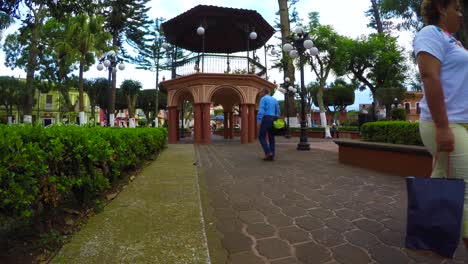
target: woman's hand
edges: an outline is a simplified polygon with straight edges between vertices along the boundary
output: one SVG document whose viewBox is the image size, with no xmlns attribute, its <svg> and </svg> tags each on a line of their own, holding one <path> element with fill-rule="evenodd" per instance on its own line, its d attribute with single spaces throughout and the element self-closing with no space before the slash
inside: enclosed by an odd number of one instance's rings
<svg viewBox="0 0 468 264">
<path fill-rule="evenodd" d="M 436 131 L 436 137 L 437 151 L 440 152 L 452 152 L 454 149 L 454 143 L 455 145 L 454 139 L 454 135 L 452 131 L 449 127 L 445 127 L 447 128 L 437 128 Z"/>
</svg>

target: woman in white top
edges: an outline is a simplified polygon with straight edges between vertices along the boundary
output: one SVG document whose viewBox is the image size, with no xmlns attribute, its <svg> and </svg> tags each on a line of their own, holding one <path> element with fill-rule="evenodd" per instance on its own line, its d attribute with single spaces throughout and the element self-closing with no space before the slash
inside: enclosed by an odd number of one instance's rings
<svg viewBox="0 0 468 264">
<path fill-rule="evenodd" d="M 468 52 L 458 40 L 452 35 L 459 30 L 462 19 L 462 15 L 459 0 L 423 0 L 421 11 L 427 25 L 416 36 L 413 44 L 418 66 L 423 83 L 424 96 L 420 104 L 421 111 L 420 122 L 420 132 L 424 144 L 434 157 L 438 157 L 431 177 L 444 177 L 447 173 L 447 159 L 450 154 L 450 177 L 468 179 L 468 132 L 465 127 L 468 122 Z M 462 226 L 462 234 L 465 245 L 468 249 L 468 193 L 466 189 L 465 194 L 464 218 Z"/>
</svg>

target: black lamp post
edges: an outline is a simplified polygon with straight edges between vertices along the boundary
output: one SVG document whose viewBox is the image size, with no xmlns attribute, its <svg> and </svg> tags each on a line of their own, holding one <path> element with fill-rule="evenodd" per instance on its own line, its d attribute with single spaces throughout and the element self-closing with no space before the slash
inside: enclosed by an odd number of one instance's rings
<svg viewBox="0 0 468 264">
<path fill-rule="evenodd" d="M 305 95 L 306 95 L 304 79 L 304 71 L 303 66 L 305 62 L 306 58 L 306 51 L 310 50 L 309 53 L 313 56 L 317 55 L 318 51 L 314 46 L 312 40 L 309 39 L 308 34 L 304 32 L 303 28 L 297 27 L 295 30 L 295 34 L 293 34 L 292 40 L 292 44 L 288 43 L 283 46 L 283 51 L 289 55 L 292 59 L 299 58 L 300 69 L 301 83 L 300 91 L 301 105 L 301 128 L 300 141 L 297 146 L 297 150 L 310 150 L 310 146 L 307 140 L 307 132 L 306 121 L 307 123 L 305 108 Z"/>
<path fill-rule="evenodd" d="M 398 98 L 394 98 L 394 103 L 396 109 L 398 106 Z"/>
<path fill-rule="evenodd" d="M 97 70 L 102 71 L 105 66 L 108 70 L 108 102 L 106 108 L 106 125 L 113 127 L 115 119 L 114 115 L 115 103 L 115 91 L 112 85 L 112 73 L 118 69 L 122 70 L 126 69 L 122 59 L 118 57 L 115 51 L 111 50 L 102 56 L 99 60 L 99 64 L 97 66 Z"/>
<path fill-rule="evenodd" d="M 286 138 L 290 138 L 291 137 L 290 133 L 290 129 L 289 118 L 290 120 L 289 111 L 289 98 L 290 94 L 294 94 L 298 91 L 293 87 L 293 83 L 290 81 L 289 77 L 286 77 L 282 86 L 283 86 L 283 88 L 279 88 L 277 89 L 285 95 L 285 110 L 287 119 L 286 126 L 286 131 L 285 136 Z"/>
</svg>

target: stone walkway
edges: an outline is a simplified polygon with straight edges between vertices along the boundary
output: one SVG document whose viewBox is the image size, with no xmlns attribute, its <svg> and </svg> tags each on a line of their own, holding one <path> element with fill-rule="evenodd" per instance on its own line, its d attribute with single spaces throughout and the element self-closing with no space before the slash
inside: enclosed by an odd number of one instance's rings
<svg viewBox="0 0 468 264">
<path fill-rule="evenodd" d="M 197 171 L 194 161 L 195 153 L 193 145 L 179 145 L 171 145 L 153 162 L 148 166 L 109 204 L 105 207 L 104 211 L 91 218 L 85 226 L 65 245 L 51 263 L 103 264 L 124 263 L 138 264 L 142 263 L 167 264 L 188 264 L 209 263 L 209 259 L 200 205 Z"/>
<path fill-rule="evenodd" d="M 464 263 L 466 253 L 464 247 L 460 245 L 453 260 L 442 259 L 432 254 L 412 251 L 404 249 L 404 239 L 406 216 L 406 190 L 404 178 L 342 165 L 337 161 L 337 148 L 333 142 L 320 140 L 311 142 L 311 151 L 301 152 L 296 150 L 297 138 L 288 139 L 278 138 L 277 153 L 277 160 L 273 162 L 265 162 L 261 160 L 261 149 L 259 144 L 241 145 L 236 142 L 230 143 L 215 142 L 210 145 L 196 146 L 196 151 L 200 172 L 205 178 L 209 203 L 213 209 L 215 218 L 210 224 L 214 224 L 221 235 L 222 246 L 226 252 L 226 259 L 218 259 L 218 263 L 241 264 L 355 263 Z"/>
</svg>

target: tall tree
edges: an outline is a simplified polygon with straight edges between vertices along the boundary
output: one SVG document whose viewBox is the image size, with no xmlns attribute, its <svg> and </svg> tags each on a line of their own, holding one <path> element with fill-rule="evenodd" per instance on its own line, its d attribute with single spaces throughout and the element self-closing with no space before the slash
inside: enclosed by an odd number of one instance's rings
<svg viewBox="0 0 468 264">
<path fill-rule="evenodd" d="M 146 39 L 147 29 L 152 23 L 152 22 L 147 15 L 150 8 L 146 6 L 149 0 L 117 0 L 113 1 L 105 1 L 101 11 L 106 19 L 105 26 L 107 30 L 112 36 L 112 45 L 114 48 L 119 50 L 123 57 L 128 61 L 132 60 L 132 55 L 127 50 L 125 43 L 134 49 L 143 46 Z M 110 97 L 109 113 L 115 113 L 116 91 L 116 77 L 117 73 L 115 70 L 112 74 L 112 91 Z M 111 126 L 113 125 L 111 120 Z"/>
<path fill-rule="evenodd" d="M 336 51 L 340 49 L 341 37 L 335 32 L 331 26 L 325 25 L 321 25 L 319 22 L 319 15 L 315 12 L 311 12 L 309 15 L 309 23 L 306 27 L 310 38 L 319 52 L 316 56 L 309 56 L 308 60 L 312 70 L 315 74 L 318 82 L 318 90 L 316 95 L 318 104 L 320 111 L 321 125 L 326 128 L 325 137 L 330 138 L 331 136 L 329 128 L 327 125 L 326 114 L 326 108 L 323 99 L 323 92 L 327 81 L 334 66 L 337 62 L 339 53 Z"/>
<path fill-rule="evenodd" d="M 344 39 L 343 46 L 338 51 L 340 58 L 334 66 L 334 70 L 340 76 L 347 74 L 351 74 L 356 82 L 361 84 L 360 89 L 362 90 L 367 88 L 371 91 L 374 102 L 378 102 L 377 89 L 399 87 L 403 85 L 407 78 L 407 67 L 402 49 L 397 44 L 396 38 L 379 34 L 372 34 L 369 36 L 359 38 L 355 40 L 349 39 Z"/>
<path fill-rule="evenodd" d="M 156 92 L 154 93 L 154 97 L 155 101 L 152 105 L 155 107 L 154 111 L 159 112 L 159 94 L 159 72 L 163 70 L 170 70 L 170 63 L 163 63 L 164 58 L 167 58 L 168 52 L 161 46 L 164 42 L 164 35 L 162 30 L 161 23 L 166 20 L 163 18 L 156 18 L 150 31 L 147 41 L 144 42 L 142 46 L 137 49 L 139 53 L 137 57 L 133 59 L 133 62 L 137 64 L 137 69 L 141 69 L 154 71 L 156 75 L 155 82 Z M 154 117 L 156 127 L 158 124 L 157 113 Z"/>
<path fill-rule="evenodd" d="M 291 21 L 296 22 L 297 20 L 297 13 L 294 8 L 293 7 L 299 0 L 278 0 L 280 23 L 276 25 L 280 28 L 281 36 L 281 47 L 288 43 L 291 37 Z M 295 68 L 292 59 L 288 56 L 282 50 L 282 55 L 281 60 L 279 65 L 280 69 L 284 71 L 283 79 L 288 77 L 292 83 L 295 79 Z M 291 115 L 295 115 L 296 111 L 293 106 L 294 104 L 294 96 L 290 96 L 285 100 L 288 100 L 290 108 L 289 110 Z M 292 15 L 290 12 L 291 7 L 293 10 Z"/>
<path fill-rule="evenodd" d="M 13 77 L 5 76 L 0 76 L 0 105 L 3 105 L 5 108 L 7 116 L 8 124 L 11 124 L 13 121 L 13 108 L 16 107 L 19 111 L 21 103 L 24 99 L 25 95 L 24 90 L 24 82 L 20 80 Z"/>
<path fill-rule="evenodd" d="M 129 115 L 129 127 L 134 128 L 135 128 L 135 113 L 137 101 L 138 96 L 142 87 L 142 86 L 141 82 L 133 80 L 125 80 L 121 85 L 121 87 L 120 87 L 124 94 L 126 98 L 127 102 L 127 107 Z"/>
<path fill-rule="evenodd" d="M 76 50 L 79 60 L 79 117 L 80 125 L 85 124 L 86 120 L 84 110 L 84 90 L 83 86 L 84 82 L 83 75 L 84 71 L 89 69 L 92 64 L 94 64 L 96 55 L 101 51 L 105 50 L 107 42 L 112 36 L 108 33 L 103 31 L 103 18 L 99 16 L 89 16 L 85 14 L 81 14 L 70 18 L 67 22 L 67 40 L 70 44 L 72 49 Z"/>
</svg>

